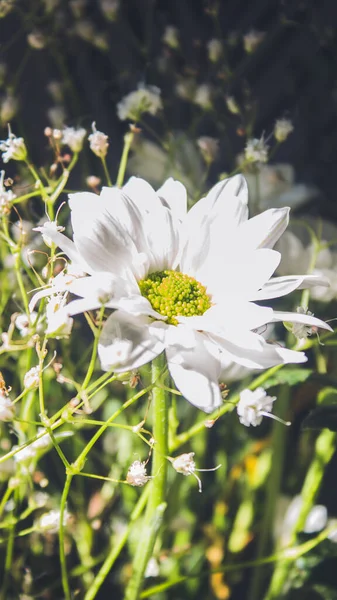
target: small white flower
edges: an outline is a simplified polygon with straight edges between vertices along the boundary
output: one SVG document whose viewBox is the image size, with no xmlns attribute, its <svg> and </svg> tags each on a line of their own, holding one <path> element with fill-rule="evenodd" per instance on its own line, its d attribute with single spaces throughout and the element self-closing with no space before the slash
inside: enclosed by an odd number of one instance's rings
<svg viewBox="0 0 337 600">
<path fill-rule="evenodd" d="M 6 190 L 4 183 L 5 172 L 3 169 L 0 173 L 0 217 L 9 214 L 12 206 L 12 203 L 16 196 L 11 190 Z"/>
<path fill-rule="evenodd" d="M 166 44 L 173 49 L 177 49 L 179 46 L 179 32 L 177 28 L 173 26 L 167 26 L 162 37 L 162 41 Z"/>
<path fill-rule="evenodd" d="M 185 453 L 180 455 L 171 461 L 173 468 L 179 473 L 185 476 L 193 475 L 198 482 L 199 490 L 200 494 L 202 491 L 202 484 L 200 478 L 196 475 L 195 471 L 203 472 L 208 471 L 214 471 L 221 467 L 219 464 L 217 467 L 209 469 L 197 469 L 195 463 L 194 458 L 195 452 L 191 452 L 189 453 Z"/>
<path fill-rule="evenodd" d="M 265 142 L 263 136 L 259 139 L 256 138 L 248 140 L 244 151 L 245 153 L 245 160 L 254 163 L 266 163 L 268 160 L 268 152 L 269 148 Z"/>
<path fill-rule="evenodd" d="M 191 101 L 193 101 L 193 99 L 195 91 L 195 85 L 194 81 L 190 78 L 183 78 L 176 84 L 175 89 L 176 93 L 178 97 L 184 100 Z"/>
<path fill-rule="evenodd" d="M 87 132 L 84 128 L 80 128 L 76 129 L 73 127 L 67 127 L 63 129 L 62 136 L 62 143 L 68 146 L 75 154 L 81 151 L 83 147 L 83 142 Z"/>
<path fill-rule="evenodd" d="M 88 137 L 89 142 L 90 144 L 90 148 L 95 155 L 101 158 L 105 158 L 106 157 L 109 145 L 108 140 L 108 136 L 102 132 L 96 129 L 96 124 L 94 121 L 92 124 L 92 133 Z"/>
<path fill-rule="evenodd" d="M 40 50 L 44 48 L 46 44 L 46 39 L 44 35 L 41 31 L 36 30 L 31 32 L 27 35 L 27 41 L 30 47 L 34 49 Z"/>
<path fill-rule="evenodd" d="M 33 367 L 28 371 L 26 373 L 23 380 L 24 386 L 27 389 L 38 387 L 39 383 L 40 373 L 40 367 L 38 366 L 34 366 L 36 367 Z"/>
<path fill-rule="evenodd" d="M 145 578 L 154 577 L 158 577 L 160 573 L 158 562 L 154 556 L 152 556 L 149 560 L 147 565 L 146 568 L 144 576 Z"/>
<path fill-rule="evenodd" d="M 294 129 L 293 125 L 291 121 L 287 119 L 278 119 L 275 124 L 274 131 L 274 135 L 275 139 L 279 142 L 284 142 L 292 132 Z"/>
<path fill-rule="evenodd" d="M 241 423 L 248 427 L 251 425 L 255 427 L 261 424 L 263 416 L 271 416 L 267 413 L 271 413 L 273 407 L 273 403 L 276 399 L 276 397 L 269 397 L 263 388 L 257 388 L 256 390 L 252 391 L 248 389 L 243 390 L 240 394 L 240 399 L 237 405 L 237 412 Z"/>
<path fill-rule="evenodd" d="M 55 105 L 47 110 L 47 115 L 50 122 L 54 128 L 62 130 L 64 123 L 66 119 L 66 114 L 64 106 L 60 105 Z"/>
<path fill-rule="evenodd" d="M 235 99 L 233 96 L 226 96 L 226 104 L 229 111 L 233 114 L 239 114 L 240 112 L 240 108 Z"/>
<path fill-rule="evenodd" d="M 144 486 L 151 478 L 151 477 L 147 475 L 146 468 L 146 461 L 142 462 L 136 459 L 131 465 L 127 473 L 126 480 L 130 485 L 140 487 Z"/>
<path fill-rule="evenodd" d="M 53 509 L 46 513 L 42 514 L 38 521 L 36 525 L 37 528 L 51 533 L 55 533 L 59 530 L 60 524 L 60 517 L 61 515 L 60 510 Z M 66 526 L 70 518 L 70 514 L 65 510 L 63 514 L 63 525 Z"/>
<path fill-rule="evenodd" d="M 243 42 L 244 48 L 247 53 L 251 53 L 255 51 L 256 49 L 260 44 L 264 38 L 266 33 L 253 30 L 243 36 Z"/>
<path fill-rule="evenodd" d="M 22 337 L 26 337 L 29 334 L 31 325 L 35 322 L 37 316 L 37 312 L 33 312 L 31 313 L 30 314 L 30 318 L 28 318 L 27 314 L 23 313 L 18 315 L 15 320 L 15 325 L 19 332 Z"/>
<path fill-rule="evenodd" d="M 18 109 L 19 104 L 17 99 L 12 94 L 8 93 L 8 94 L 4 96 L 1 100 L 0 105 L 0 119 L 1 123 L 6 124 L 12 120 L 16 114 Z"/>
<path fill-rule="evenodd" d="M 290 330 L 298 340 L 305 340 L 313 334 L 313 327 L 302 323 L 291 323 L 289 328 Z M 304 309 L 304 308 L 300 306 L 295 310 L 299 314 L 313 316 L 313 313 L 308 310 Z"/>
<path fill-rule="evenodd" d="M 117 16 L 120 4 L 120 0 L 100 0 L 100 7 L 103 14 L 109 21 L 115 21 Z"/>
<path fill-rule="evenodd" d="M 207 46 L 208 56 L 211 62 L 217 62 L 221 56 L 223 47 L 222 42 L 218 39 L 212 39 L 208 42 Z"/>
<path fill-rule="evenodd" d="M 207 84 L 201 84 L 196 88 L 193 100 L 193 102 L 202 108 L 206 110 L 210 109 L 212 106 L 212 101 L 211 99 L 212 95 L 212 91 L 211 87 Z"/>
<path fill-rule="evenodd" d="M 27 158 L 27 149 L 23 137 L 16 137 L 11 131 L 10 127 L 8 127 L 9 131 L 7 140 L 0 141 L 0 150 L 2 153 L 2 159 L 5 164 L 10 160 L 25 161 Z"/>
<path fill-rule="evenodd" d="M 14 416 L 15 412 L 15 406 L 8 395 L 5 390 L 0 390 L 0 421 L 5 421 L 12 420 Z"/>
<path fill-rule="evenodd" d="M 197 144 L 207 164 L 208 163 L 211 163 L 216 159 L 219 152 L 219 140 L 208 136 L 203 136 L 197 139 Z"/>
<path fill-rule="evenodd" d="M 148 113 L 155 116 L 162 107 L 161 92 L 159 88 L 155 86 L 146 86 L 141 83 L 136 91 L 131 92 L 120 101 L 117 105 L 117 113 L 120 120 L 124 120 L 129 119 L 137 122 L 139 120 L 143 113 Z"/>
</svg>

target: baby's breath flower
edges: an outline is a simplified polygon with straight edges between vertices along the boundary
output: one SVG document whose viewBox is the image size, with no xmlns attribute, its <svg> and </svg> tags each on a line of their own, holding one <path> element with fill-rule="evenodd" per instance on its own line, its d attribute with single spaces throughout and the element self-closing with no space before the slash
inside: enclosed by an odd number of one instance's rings
<svg viewBox="0 0 337 600">
<path fill-rule="evenodd" d="M 30 315 L 30 320 L 27 315 L 28 314 L 23 313 L 18 315 L 15 320 L 15 325 L 19 332 L 22 337 L 26 337 L 29 334 L 30 330 L 30 325 L 35 322 L 37 316 L 37 312 L 32 312 Z"/>
<path fill-rule="evenodd" d="M 0 140 L 0 150 L 2 153 L 2 159 L 5 164 L 10 160 L 25 161 L 27 158 L 27 151 L 25 143 L 23 137 L 16 137 L 11 131 L 10 127 L 8 127 L 8 136 L 7 140 Z"/>
<path fill-rule="evenodd" d="M 4 184 L 5 171 L 3 169 L 0 173 L 0 217 L 9 214 L 12 206 L 12 202 L 16 197 L 11 190 L 6 190 Z"/>
<path fill-rule="evenodd" d="M 62 134 L 62 143 L 68 146 L 75 154 L 81 151 L 83 147 L 83 142 L 87 132 L 84 128 L 80 128 L 76 129 L 73 127 L 64 127 Z"/>
<path fill-rule="evenodd" d="M 294 129 L 293 125 L 291 121 L 287 119 L 278 119 L 275 124 L 274 131 L 274 135 L 275 139 L 279 142 L 284 142 L 292 132 Z"/>
<path fill-rule="evenodd" d="M 127 483 L 133 486 L 142 487 L 148 482 L 151 477 L 147 475 L 146 468 L 146 461 L 142 462 L 136 459 L 129 468 L 126 478 Z"/>
<path fill-rule="evenodd" d="M 240 399 L 237 405 L 237 413 L 242 424 L 248 427 L 251 425 L 255 427 L 261 424 L 264 415 L 279 421 L 286 425 L 290 425 L 290 422 L 286 422 L 271 414 L 273 403 L 276 399 L 276 397 L 269 397 L 263 388 L 260 387 L 253 391 L 246 389 L 240 393 Z"/>
<path fill-rule="evenodd" d="M 240 108 L 235 99 L 233 96 L 227 96 L 226 99 L 226 104 L 229 111 L 233 114 L 239 114 L 240 112 Z"/>
<path fill-rule="evenodd" d="M 7 93 L 1 100 L 0 105 L 0 120 L 2 124 L 6 124 L 11 121 L 16 114 L 18 109 L 18 100 L 11 93 Z"/>
<path fill-rule="evenodd" d="M 45 332 L 48 337 L 52 337 L 57 339 L 69 337 L 73 326 L 73 319 L 67 315 L 65 306 L 67 293 L 63 294 L 58 294 L 51 296 L 47 304 L 46 309 L 47 327 Z"/>
<path fill-rule="evenodd" d="M 306 339 L 312 335 L 314 331 L 314 327 L 301 323 L 290 323 L 286 324 L 287 328 L 291 331 L 296 338 L 301 341 Z M 299 314 L 312 316 L 315 314 L 300 306 L 295 310 Z"/>
<path fill-rule="evenodd" d="M 166 27 L 164 33 L 162 37 L 162 41 L 166 44 L 173 49 L 175 49 L 179 48 L 179 33 L 177 28 L 171 25 Z"/>
<path fill-rule="evenodd" d="M 42 514 L 38 521 L 36 525 L 37 528 L 51 533 L 55 533 L 59 530 L 60 524 L 60 517 L 61 515 L 60 510 L 53 509 L 46 513 Z M 63 514 L 63 525 L 66 526 L 69 520 L 70 515 L 66 509 Z"/>
<path fill-rule="evenodd" d="M 117 16 L 120 4 L 120 0 L 100 0 L 100 7 L 103 14 L 109 21 L 115 21 Z"/>
<path fill-rule="evenodd" d="M 35 30 L 34 30 L 27 35 L 27 41 L 30 47 L 34 49 L 40 50 L 44 48 L 46 44 L 46 39 L 44 35 L 41 31 Z"/>
<path fill-rule="evenodd" d="M 211 87 L 207 84 L 201 84 L 196 88 L 194 97 L 193 102 L 202 108 L 206 110 L 210 109 L 212 105 L 211 98 L 211 91 L 212 93 Z"/>
<path fill-rule="evenodd" d="M 245 149 L 245 159 L 253 163 L 266 163 L 268 160 L 268 150 L 269 148 L 265 142 L 263 136 L 259 139 L 256 138 L 248 140 Z"/>
<path fill-rule="evenodd" d="M 244 48 L 247 53 L 251 53 L 255 51 L 265 37 L 265 33 L 253 30 L 244 36 L 243 35 L 243 40 Z"/>
<path fill-rule="evenodd" d="M 203 157 L 208 164 L 212 163 L 216 158 L 218 154 L 219 150 L 219 140 L 208 136 L 203 136 L 197 139 L 197 144 Z"/>
<path fill-rule="evenodd" d="M 9 421 L 13 419 L 15 412 L 15 406 L 5 390 L 0 390 L 0 421 Z"/>
<path fill-rule="evenodd" d="M 96 129 L 96 124 L 94 121 L 92 124 L 92 133 L 88 137 L 90 145 L 90 148 L 95 155 L 101 158 L 105 158 L 106 157 L 109 145 L 108 140 L 108 136 L 102 132 Z"/>
<path fill-rule="evenodd" d="M 47 110 L 47 115 L 49 120 L 53 127 L 61 130 L 66 119 L 66 115 L 65 108 L 61 105 L 56 105 Z"/>
<path fill-rule="evenodd" d="M 212 39 L 208 42 L 207 46 L 208 56 L 211 62 L 217 62 L 221 56 L 222 50 L 222 42 L 218 39 Z"/>
<path fill-rule="evenodd" d="M 212 471 L 216 470 L 222 466 L 218 465 L 217 467 L 209 469 L 197 469 L 195 463 L 194 458 L 195 452 L 191 452 L 189 453 L 185 453 L 180 455 L 174 459 L 171 459 L 172 466 L 177 472 L 186 476 L 193 475 L 197 479 L 199 487 L 199 492 L 202 493 L 202 486 L 200 478 L 196 475 L 195 471 Z"/>
<path fill-rule="evenodd" d="M 40 371 L 40 367 L 38 366 L 34 366 L 36 367 L 32 367 L 29 371 L 27 371 L 24 377 L 24 387 L 27 389 L 38 387 L 39 383 Z"/>
<path fill-rule="evenodd" d="M 129 119 L 137 122 L 144 113 L 149 113 L 154 116 L 162 107 L 161 92 L 159 88 L 155 86 L 146 86 L 141 83 L 136 91 L 131 92 L 120 101 L 117 105 L 117 113 L 120 120 L 124 120 Z"/>
</svg>

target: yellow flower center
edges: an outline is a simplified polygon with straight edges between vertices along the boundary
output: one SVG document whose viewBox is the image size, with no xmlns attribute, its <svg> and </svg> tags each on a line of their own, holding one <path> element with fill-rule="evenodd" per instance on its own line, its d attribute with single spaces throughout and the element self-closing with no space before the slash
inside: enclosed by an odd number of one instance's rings
<svg viewBox="0 0 337 600">
<path fill-rule="evenodd" d="M 167 317 L 167 323 L 176 325 L 179 323 L 175 317 L 180 316 L 196 316 L 201 315 L 211 307 L 211 302 L 209 297 L 206 292 L 206 288 L 193 278 L 182 273 L 174 271 L 166 270 L 165 271 L 152 273 L 145 279 L 138 282 L 142 295 L 149 300 L 154 310 Z"/>
</svg>

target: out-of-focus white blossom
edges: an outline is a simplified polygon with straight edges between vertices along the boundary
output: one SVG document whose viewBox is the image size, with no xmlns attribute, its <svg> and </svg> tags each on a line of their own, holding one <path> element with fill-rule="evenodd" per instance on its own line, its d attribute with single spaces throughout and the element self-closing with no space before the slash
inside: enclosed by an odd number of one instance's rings
<svg viewBox="0 0 337 600">
<path fill-rule="evenodd" d="M 243 36 L 243 42 L 244 48 L 247 53 L 251 53 L 254 52 L 263 40 L 265 36 L 265 34 L 266 33 L 253 30 L 250 31 L 250 32 Z"/>
<path fill-rule="evenodd" d="M 117 17 L 119 8 L 120 6 L 120 0 L 100 0 L 100 7 L 103 14 L 109 21 L 115 21 Z"/>
<path fill-rule="evenodd" d="M 212 39 L 208 42 L 207 46 L 208 56 L 210 61 L 215 63 L 216 62 L 220 59 L 222 53 L 223 47 L 222 42 L 218 39 Z"/>
<path fill-rule="evenodd" d="M 8 127 L 9 131 L 7 140 L 0 140 L 0 150 L 2 153 L 2 159 L 5 164 L 10 160 L 25 161 L 27 158 L 27 149 L 23 137 L 16 137 L 11 131 L 10 127 Z"/>
<path fill-rule="evenodd" d="M 212 106 L 212 89 L 210 85 L 205 83 L 198 86 L 195 91 L 193 102 L 205 110 L 209 110 Z"/>
<path fill-rule="evenodd" d="M 0 120 L 2 124 L 6 125 L 13 119 L 17 112 L 19 104 L 17 98 L 10 93 L 8 93 L 1 99 L 0 104 Z"/>
<path fill-rule="evenodd" d="M 90 144 L 90 148 L 95 155 L 101 158 L 105 158 L 109 147 L 108 136 L 102 132 L 96 129 L 96 124 L 94 121 L 92 124 L 92 133 L 88 137 L 89 142 Z"/>
<path fill-rule="evenodd" d="M 193 101 L 195 90 L 195 84 L 192 78 L 184 78 L 177 82 L 177 83 L 175 87 L 175 90 L 178 97 L 184 100 L 191 101 Z"/>
<path fill-rule="evenodd" d="M 154 556 L 152 556 L 149 560 L 147 565 L 146 568 L 144 576 L 145 578 L 154 577 L 158 577 L 160 573 L 158 562 Z"/>
<path fill-rule="evenodd" d="M 34 366 L 36 367 L 32 367 L 29 371 L 27 371 L 24 377 L 24 387 L 27 389 L 38 387 L 39 383 L 40 373 L 40 367 L 38 366 Z"/>
<path fill-rule="evenodd" d="M 266 163 L 268 160 L 268 152 L 269 148 L 262 135 L 262 137 L 259 139 L 256 138 L 248 140 L 244 151 L 245 155 L 245 160 L 254 163 Z"/>
<path fill-rule="evenodd" d="M 15 412 L 15 406 L 5 390 L 1 389 L 0 392 L 0 421 L 9 421 L 13 419 Z"/>
<path fill-rule="evenodd" d="M 237 405 L 237 412 L 241 423 L 248 427 L 251 425 L 255 427 L 261 424 L 263 416 L 271 416 L 267 414 L 272 412 L 273 404 L 277 397 L 269 397 L 263 388 L 257 388 L 256 390 L 252 391 L 248 389 L 243 390 L 240 394 L 240 399 Z"/>
<path fill-rule="evenodd" d="M 39 50 L 43 49 L 46 45 L 46 38 L 44 34 L 40 31 L 38 30 L 34 30 L 27 35 L 27 41 L 30 47 L 34 49 Z"/>
<path fill-rule="evenodd" d="M 147 475 L 146 468 L 146 462 L 142 462 L 136 459 L 131 465 L 127 473 L 126 480 L 130 485 L 138 487 L 142 487 L 148 482 L 151 477 Z"/>
<path fill-rule="evenodd" d="M 59 531 L 60 525 L 60 519 L 61 515 L 60 510 L 53 509 L 46 513 L 42 514 L 36 524 L 36 527 L 41 530 L 47 531 L 50 533 L 55 533 Z M 66 509 L 63 514 L 63 525 L 66 526 L 69 520 L 70 515 Z"/>
<path fill-rule="evenodd" d="M 43 450 L 49 447 L 51 443 L 51 438 L 48 432 L 44 433 L 45 429 L 41 427 L 37 430 L 37 434 L 42 436 L 33 442 L 27 445 L 14 454 L 15 461 L 19 463 L 28 461 L 36 456 L 39 450 Z M 13 450 L 18 449 L 14 445 Z"/>
<path fill-rule="evenodd" d="M 64 127 L 62 134 L 62 143 L 68 146 L 75 154 L 81 151 L 83 147 L 83 143 L 87 132 L 84 128 L 80 128 L 76 129 L 73 127 Z"/>
<path fill-rule="evenodd" d="M 276 507 L 276 518 L 274 526 L 274 535 L 280 546 L 283 547 L 287 546 L 290 542 L 292 531 L 298 519 L 303 502 L 302 496 L 298 495 L 291 499 L 284 496 L 280 497 Z M 317 533 L 326 527 L 328 519 L 328 515 L 327 508 L 323 505 L 314 505 L 308 515 L 303 528 L 302 531 L 307 534 Z"/>
<path fill-rule="evenodd" d="M 32 323 L 34 323 L 37 317 L 37 313 L 36 312 L 32 312 L 31 314 L 30 312 L 30 318 L 28 318 L 27 314 L 23 313 L 18 315 L 15 320 L 15 325 L 19 332 L 22 337 L 26 337 L 29 334 Z"/>
<path fill-rule="evenodd" d="M 55 128 L 56 128 L 60 130 L 63 128 L 64 123 L 66 119 L 66 112 L 64 106 L 60 105 L 55 105 L 47 110 L 47 115 L 50 122 L 54 129 Z"/>
<path fill-rule="evenodd" d="M 226 96 L 226 104 L 229 111 L 233 114 L 239 114 L 240 112 L 240 108 L 235 99 L 233 96 Z"/>
<path fill-rule="evenodd" d="M 275 124 L 274 129 L 274 135 L 275 139 L 279 142 L 284 142 L 292 132 L 294 129 L 292 122 L 290 120 L 283 118 L 285 119 L 278 119 Z"/>
<path fill-rule="evenodd" d="M 9 214 L 12 206 L 13 201 L 16 197 L 11 190 L 6 190 L 4 184 L 5 172 L 3 169 L 0 173 L 0 217 Z"/>
<path fill-rule="evenodd" d="M 179 46 L 179 32 L 177 28 L 173 26 L 169 25 L 165 29 L 164 33 L 162 37 L 162 41 L 166 44 L 173 49 L 177 49 Z"/>
<path fill-rule="evenodd" d="M 55 103 L 57 104 L 61 104 L 63 102 L 64 98 L 64 93 L 63 86 L 62 82 L 55 80 L 53 80 L 49 82 L 47 86 L 47 90 Z"/>
<path fill-rule="evenodd" d="M 162 109 L 161 90 L 155 86 L 147 86 L 140 84 L 137 90 L 129 93 L 117 105 L 117 113 L 120 120 L 124 120 L 129 119 L 137 122 L 144 113 L 148 113 L 155 116 L 159 110 Z"/>
<path fill-rule="evenodd" d="M 208 136 L 203 136 L 197 139 L 197 144 L 203 157 L 208 164 L 212 163 L 217 157 L 219 150 L 219 140 Z"/>
</svg>

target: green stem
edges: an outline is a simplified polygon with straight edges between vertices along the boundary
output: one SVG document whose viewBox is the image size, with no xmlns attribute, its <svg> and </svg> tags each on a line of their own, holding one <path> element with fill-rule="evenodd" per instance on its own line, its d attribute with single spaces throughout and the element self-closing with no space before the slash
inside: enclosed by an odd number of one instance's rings
<svg viewBox="0 0 337 600">
<path fill-rule="evenodd" d="M 135 520 L 139 518 L 144 508 L 149 496 L 150 486 L 147 486 L 138 501 L 134 509 L 131 514 L 129 524 L 117 542 L 112 544 L 111 549 L 93 583 L 86 593 L 84 600 L 94 600 L 98 592 L 112 568 L 116 560 L 117 559 L 126 543 Z"/>
<path fill-rule="evenodd" d="M 289 547 L 292 547 L 296 545 L 297 536 L 299 532 L 303 531 L 307 517 L 316 499 L 325 472 L 325 468 L 332 456 L 335 448 L 336 434 L 328 430 L 325 430 L 318 436 L 315 447 L 315 454 L 305 479 L 301 492 L 302 504 L 299 516 L 290 536 Z M 277 564 L 268 590 L 264 600 L 275 600 L 281 596 L 285 584 L 289 576 L 290 570 L 294 562 L 294 557 L 286 558 Z"/>
<path fill-rule="evenodd" d="M 101 159 L 105 176 L 109 187 L 112 187 L 112 183 L 109 172 L 107 166 L 105 157 L 101 157 Z"/>
<path fill-rule="evenodd" d="M 127 163 L 129 153 L 132 142 L 135 134 L 131 131 L 124 136 L 124 145 L 121 159 L 118 172 L 116 184 L 118 187 L 122 187 L 124 179 Z"/>
<path fill-rule="evenodd" d="M 66 508 L 67 499 L 69 492 L 73 476 L 72 474 L 67 474 L 66 480 L 62 495 L 60 509 L 60 518 L 59 541 L 59 551 L 60 557 L 61 573 L 62 583 L 65 600 L 71 600 L 71 593 L 69 585 L 65 552 L 65 537 L 64 516 Z"/>
<path fill-rule="evenodd" d="M 153 412 L 153 436 L 155 440 L 153 460 L 152 463 L 152 477 L 150 493 L 145 515 L 142 533 L 139 537 L 138 545 L 134 556 L 133 565 L 133 572 L 125 593 L 125 600 L 138 600 L 143 586 L 144 575 L 148 562 L 151 557 L 166 506 L 165 500 L 166 496 L 167 462 L 166 457 L 168 453 L 168 404 L 165 391 L 162 388 L 154 386 L 152 394 Z M 152 362 L 152 382 L 156 382 L 163 368 L 163 356 L 161 355 Z"/>
</svg>

